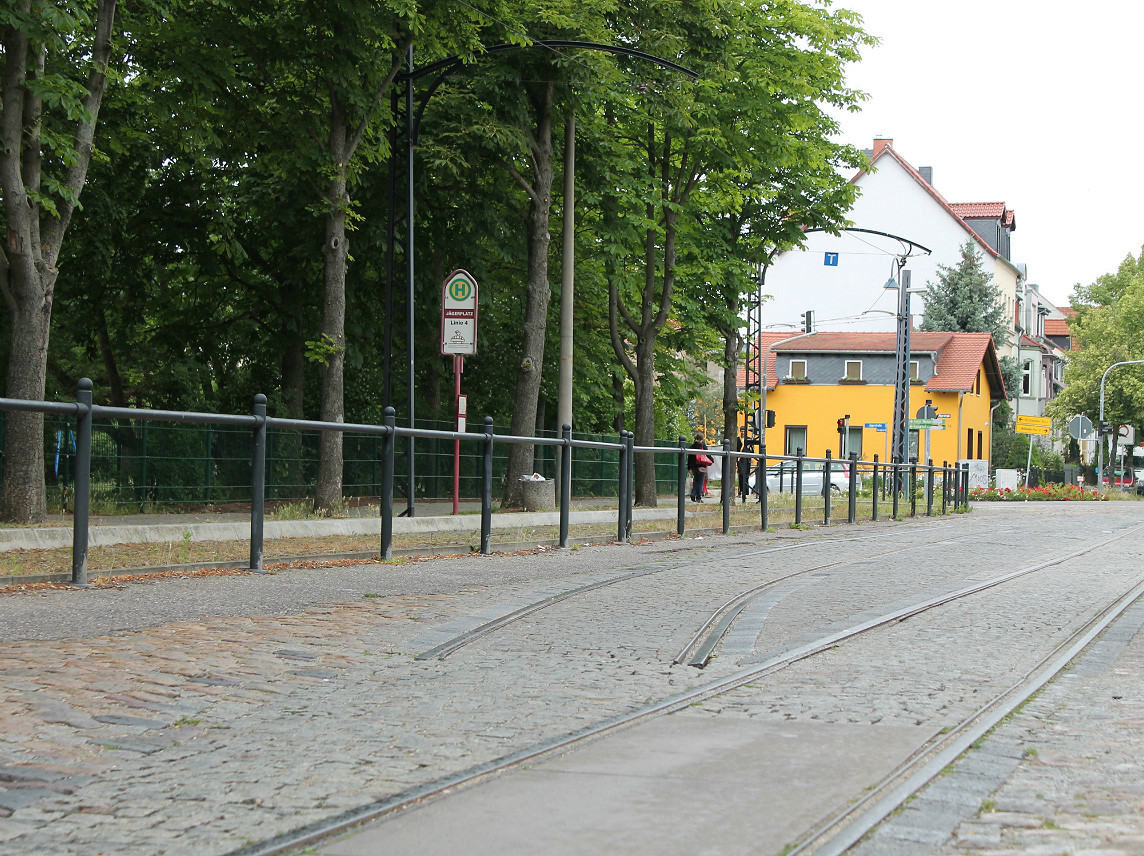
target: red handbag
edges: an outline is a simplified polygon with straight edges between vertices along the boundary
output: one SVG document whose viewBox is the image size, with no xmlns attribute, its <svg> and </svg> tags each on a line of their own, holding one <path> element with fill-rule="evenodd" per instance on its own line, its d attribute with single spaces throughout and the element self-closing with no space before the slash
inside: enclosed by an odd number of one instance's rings
<svg viewBox="0 0 1144 856">
<path fill-rule="evenodd" d="M 705 454 L 700 454 L 696 456 L 696 461 L 698 466 L 712 466 L 714 462 L 712 458 Z"/>
</svg>

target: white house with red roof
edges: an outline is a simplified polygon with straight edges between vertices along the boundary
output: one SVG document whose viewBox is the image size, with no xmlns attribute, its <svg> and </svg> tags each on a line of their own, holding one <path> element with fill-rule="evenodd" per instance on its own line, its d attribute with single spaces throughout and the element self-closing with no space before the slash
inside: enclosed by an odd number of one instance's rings
<svg viewBox="0 0 1144 856">
<path fill-rule="evenodd" d="M 896 272 L 896 259 L 908 252 L 905 269 L 911 272 L 911 289 L 921 289 L 938 278 L 938 265 L 955 266 L 960 258 L 960 248 L 968 239 L 977 247 L 1000 292 L 1013 328 L 1010 344 L 1000 349 L 1000 355 L 1017 357 L 1019 301 L 1025 276 L 1024 268 L 1010 261 L 1010 235 L 1016 228 L 1014 212 L 1002 202 L 949 203 L 934 186 L 932 167 L 916 168 L 894 149 L 892 139 L 877 139 L 871 152 L 871 166 L 851 179 L 861 192 L 848 218 L 856 230 L 835 236 L 819 232 L 809 234 L 804 248 L 779 254 L 765 273 L 763 291 L 772 297 L 762 308 L 764 330 L 777 325 L 799 325 L 805 311 L 814 310 L 817 329 L 894 331 L 898 304 L 897 291 L 884 287 Z M 924 312 L 924 294 L 911 296 L 911 315 L 919 319 Z M 889 236 L 898 236 L 930 250 L 929 254 Z"/>
</svg>

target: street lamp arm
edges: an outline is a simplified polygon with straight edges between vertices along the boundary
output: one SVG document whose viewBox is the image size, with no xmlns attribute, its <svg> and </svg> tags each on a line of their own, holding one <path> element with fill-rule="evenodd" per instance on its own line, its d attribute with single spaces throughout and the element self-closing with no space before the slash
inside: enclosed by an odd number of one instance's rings
<svg viewBox="0 0 1144 856">
<path fill-rule="evenodd" d="M 930 249 L 907 238 L 891 233 L 876 230 L 854 227 L 845 227 L 837 231 L 848 232 L 855 232 L 876 235 L 894 239 L 910 246 L 905 255 L 910 256 L 914 248 L 929 256 L 932 252 Z M 828 232 L 832 230 L 822 227 L 812 227 L 804 230 L 804 233 L 823 232 Z"/>
<path fill-rule="evenodd" d="M 1144 364 L 1144 360 L 1130 360 L 1113 363 L 1103 373 L 1100 385 L 1099 404 L 1099 427 L 1103 430 L 1105 403 L 1105 385 L 1107 377 L 1114 368 L 1127 365 Z M 1098 435 L 1098 460 L 1096 473 L 1097 487 L 1099 490 L 1102 485 L 1104 438 L 1102 430 Z"/>
<path fill-rule="evenodd" d="M 518 50 L 539 48 L 552 49 L 575 49 L 594 50 L 651 62 L 695 80 L 699 77 L 698 73 L 670 60 L 626 47 L 584 41 L 540 40 L 525 45 L 517 44 L 500 44 L 485 49 L 478 58 Z M 434 74 L 438 74 L 421 97 L 410 130 L 413 141 L 417 140 L 423 115 L 429 100 L 444 81 L 465 63 L 460 56 L 453 56 L 434 62 L 400 75 L 399 79 L 412 82 Z"/>
</svg>

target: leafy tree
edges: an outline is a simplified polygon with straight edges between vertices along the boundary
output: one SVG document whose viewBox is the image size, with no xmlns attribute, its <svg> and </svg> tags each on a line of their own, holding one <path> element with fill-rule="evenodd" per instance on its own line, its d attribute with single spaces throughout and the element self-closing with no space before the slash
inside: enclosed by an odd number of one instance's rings
<svg viewBox="0 0 1144 856">
<path fill-rule="evenodd" d="M 629 151 L 613 212 L 606 216 L 616 260 L 609 275 L 612 348 L 634 385 L 636 445 L 650 445 L 655 438 L 654 401 L 665 373 L 657 370 L 657 342 L 669 327 L 677 345 L 700 357 L 714 349 L 717 330 L 735 329 L 739 296 L 750 284 L 750 264 L 762 257 L 764 241 L 798 229 L 803 206 L 818 194 L 842 183 L 827 175 L 846 148 L 802 145 L 828 133 L 833 124 L 821 113 L 820 104 L 851 107 L 858 96 L 844 86 L 842 69 L 866 39 L 851 14 L 784 0 L 763 6 L 710 0 L 683 6 L 649 4 L 634 8 L 625 26 L 639 35 L 637 45 L 650 52 L 672 56 L 701 74 L 693 85 L 658 72 L 637 100 L 616 103 L 617 127 Z M 650 506 L 657 502 L 651 456 L 640 455 L 636 463 L 636 502 Z M 712 250 L 701 230 L 714 225 L 723 231 L 723 247 Z M 839 222 L 844 192 L 822 214 L 826 221 Z M 639 267 L 625 271 L 621 260 L 639 251 Z M 755 235 L 748 216 L 762 218 Z"/>
<path fill-rule="evenodd" d="M 31 0 L 17 0 L 0 10 L 4 41 L 0 67 L 2 110 L 0 121 L 0 193 L 8 237 L 0 253 L 0 289 L 10 314 L 10 345 L 7 374 L 8 397 L 42 400 L 45 390 L 49 336 L 59 257 L 72 216 L 78 205 L 92 157 L 99 112 L 113 56 L 114 1 L 45 3 Z M 43 415 L 33 413 L 9 413 L 6 422 L 2 517 L 16 523 L 42 520 L 47 510 L 43 469 Z"/>
<path fill-rule="evenodd" d="M 1115 274 L 1106 274 L 1090 285 L 1075 287 L 1072 302 L 1076 313 L 1069 324 L 1075 345 L 1065 370 L 1065 388 L 1046 408 L 1059 424 L 1076 414 L 1087 414 L 1095 423 L 1099 417 L 1101 376 L 1116 362 L 1144 359 L 1144 251 L 1138 258 L 1127 257 Z M 1130 365 L 1117 368 L 1108 374 L 1105 384 L 1105 419 L 1111 423 L 1144 425 L 1144 365 Z"/>
</svg>

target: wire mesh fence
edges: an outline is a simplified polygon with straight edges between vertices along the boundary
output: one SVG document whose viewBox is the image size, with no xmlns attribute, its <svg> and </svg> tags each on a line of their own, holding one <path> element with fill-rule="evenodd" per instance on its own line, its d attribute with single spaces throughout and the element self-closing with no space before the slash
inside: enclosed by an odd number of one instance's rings
<svg viewBox="0 0 1144 856">
<path fill-rule="evenodd" d="M 218 425 L 192 425 L 142 420 L 131 421 L 98 419 L 93 421 L 91 480 L 93 512 L 115 513 L 251 502 L 251 431 Z M 293 502 L 313 500 L 318 464 L 318 431 L 272 428 L 267 431 L 266 501 Z M 50 414 L 45 417 L 45 470 L 50 509 L 67 510 L 73 490 L 75 461 L 75 420 Z M 347 500 L 378 498 L 381 484 L 381 437 L 346 434 L 343 441 L 343 495 Z M 416 499 L 437 500 L 453 497 L 454 445 L 450 440 L 420 439 L 414 444 Z M 612 449 L 575 448 L 572 457 L 571 492 L 576 497 L 616 497 L 619 474 L 619 455 Z M 460 498 L 480 498 L 482 479 L 482 452 L 478 443 L 462 443 L 459 458 Z M 395 488 L 398 500 L 407 499 L 409 462 L 407 442 L 399 441 L 395 458 Z M 676 464 L 669 456 L 657 455 L 655 462 L 657 488 L 664 493 L 674 492 Z M 549 479 L 556 476 L 558 448 L 551 446 L 536 446 L 534 470 Z M 494 445 L 494 472 L 504 473 L 507 467 L 508 445 Z M 617 436 L 576 432 L 574 439 L 618 444 Z M 450 431 L 453 423 L 418 420 L 419 429 Z M 537 437 L 559 437 L 555 432 L 538 432 Z M 494 496 L 499 498 L 502 485 L 494 481 Z"/>
</svg>

